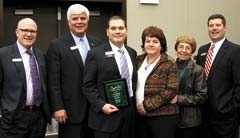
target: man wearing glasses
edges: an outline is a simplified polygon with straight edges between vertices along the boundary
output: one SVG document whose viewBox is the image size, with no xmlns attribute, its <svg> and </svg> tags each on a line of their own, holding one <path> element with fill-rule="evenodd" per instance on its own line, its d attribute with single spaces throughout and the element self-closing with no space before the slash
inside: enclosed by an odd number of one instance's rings
<svg viewBox="0 0 240 138">
<path fill-rule="evenodd" d="M 46 87 L 46 74 L 45 57 L 43 53 L 38 49 L 33 47 L 36 40 L 37 34 L 37 25 L 33 19 L 27 18 L 22 18 L 18 23 L 16 31 L 17 40 L 15 44 L 0 48 L 0 138 L 44 138 L 45 136 L 47 122 L 51 123 L 51 116 L 47 98 Z"/>
</svg>

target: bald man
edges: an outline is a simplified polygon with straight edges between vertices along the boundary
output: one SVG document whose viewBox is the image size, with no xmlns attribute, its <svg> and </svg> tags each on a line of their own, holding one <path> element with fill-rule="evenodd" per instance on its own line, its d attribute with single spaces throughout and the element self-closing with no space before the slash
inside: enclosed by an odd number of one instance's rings
<svg viewBox="0 0 240 138">
<path fill-rule="evenodd" d="M 47 122 L 51 123 L 51 116 L 47 97 L 46 88 L 46 75 L 45 56 L 40 50 L 33 47 L 36 40 L 37 34 L 37 25 L 35 21 L 29 18 L 22 18 L 18 23 L 16 30 L 16 34 L 17 40 L 14 44 L 0 48 L 0 138 L 44 138 L 45 136 Z"/>
</svg>

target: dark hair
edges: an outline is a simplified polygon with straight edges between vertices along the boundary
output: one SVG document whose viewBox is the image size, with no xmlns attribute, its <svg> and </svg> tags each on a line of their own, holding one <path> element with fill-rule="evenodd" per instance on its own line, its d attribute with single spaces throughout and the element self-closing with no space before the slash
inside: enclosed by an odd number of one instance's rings
<svg viewBox="0 0 240 138">
<path fill-rule="evenodd" d="M 119 16 L 114 16 L 110 17 L 107 23 L 107 28 L 109 28 L 110 21 L 115 20 L 122 20 L 124 23 L 125 27 L 127 27 L 125 20 L 121 17 Z"/>
<path fill-rule="evenodd" d="M 155 26 L 150 26 L 148 27 L 143 30 L 141 38 L 142 38 L 142 43 L 141 47 L 144 52 L 144 46 L 146 38 L 147 37 L 155 37 L 159 40 L 161 45 L 161 49 L 160 53 L 166 52 L 167 50 L 167 44 L 165 36 L 162 30 L 162 29 L 159 28 Z"/>
<path fill-rule="evenodd" d="M 222 24 L 225 26 L 226 25 L 226 21 L 225 17 L 221 14 L 214 14 L 210 16 L 209 16 L 207 24 L 209 25 L 209 21 L 215 19 L 221 19 L 222 20 Z"/>
<path fill-rule="evenodd" d="M 175 44 L 175 49 L 177 52 L 177 48 L 180 43 L 186 43 L 190 45 L 192 49 L 191 55 L 192 54 L 196 51 L 196 47 L 197 47 L 196 41 L 193 36 L 187 35 L 182 35 L 178 37 Z"/>
</svg>

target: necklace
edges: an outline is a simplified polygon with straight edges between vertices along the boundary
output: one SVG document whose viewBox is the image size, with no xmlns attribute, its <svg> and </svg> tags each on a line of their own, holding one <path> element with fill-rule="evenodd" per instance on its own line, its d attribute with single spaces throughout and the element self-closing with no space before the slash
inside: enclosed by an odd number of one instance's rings
<svg viewBox="0 0 240 138">
<path fill-rule="evenodd" d="M 160 55 L 156 57 L 151 63 L 147 64 L 147 67 L 146 65 L 145 70 L 148 70 L 149 66 L 153 64 L 160 56 Z"/>
</svg>

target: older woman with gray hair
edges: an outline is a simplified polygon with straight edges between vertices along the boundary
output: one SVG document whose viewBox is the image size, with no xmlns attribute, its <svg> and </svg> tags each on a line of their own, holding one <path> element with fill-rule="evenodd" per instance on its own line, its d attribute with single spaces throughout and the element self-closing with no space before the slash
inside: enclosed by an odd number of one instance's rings
<svg viewBox="0 0 240 138">
<path fill-rule="evenodd" d="M 199 131 L 199 126 L 201 123 L 201 111 L 200 106 L 204 103 L 207 98 L 207 89 L 206 80 L 204 74 L 203 68 L 195 63 L 194 62 L 191 58 L 192 54 L 195 52 L 196 48 L 196 43 L 195 39 L 191 36 L 187 35 L 182 35 L 177 38 L 175 45 L 175 49 L 178 57 L 176 61 L 178 69 L 179 82 L 179 86 L 178 93 L 174 100 L 172 100 L 172 103 L 178 102 L 177 103 L 179 106 L 180 111 L 177 126 L 175 138 L 198 138 L 200 132 Z"/>
</svg>

